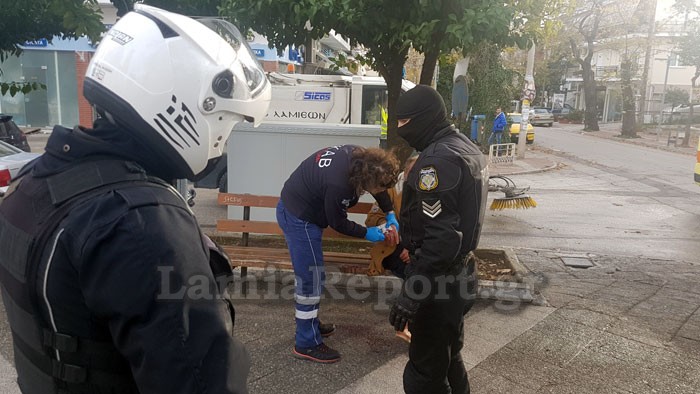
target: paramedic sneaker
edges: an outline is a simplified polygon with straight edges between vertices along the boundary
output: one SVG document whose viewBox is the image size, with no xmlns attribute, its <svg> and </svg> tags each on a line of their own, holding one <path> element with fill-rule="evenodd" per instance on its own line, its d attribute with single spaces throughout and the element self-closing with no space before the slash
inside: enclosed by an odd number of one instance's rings
<svg viewBox="0 0 700 394">
<path fill-rule="evenodd" d="M 295 346 L 293 350 L 293 353 L 295 357 L 321 363 L 333 363 L 339 361 L 341 357 L 338 351 L 330 348 L 323 343 L 311 348 L 299 348 Z"/>
<path fill-rule="evenodd" d="M 319 329 L 321 336 L 325 338 L 330 336 L 334 333 L 336 328 L 334 324 L 326 324 L 319 322 Z"/>
</svg>

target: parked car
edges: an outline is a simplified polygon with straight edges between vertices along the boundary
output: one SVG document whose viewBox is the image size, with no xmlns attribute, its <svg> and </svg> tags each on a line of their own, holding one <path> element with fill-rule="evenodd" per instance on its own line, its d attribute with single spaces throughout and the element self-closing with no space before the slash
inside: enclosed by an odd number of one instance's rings
<svg viewBox="0 0 700 394">
<path fill-rule="evenodd" d="M 26 137 L 12 119 L 14 118 L 9 115 L 0 114 L 0 141 L 10 144 L 26 152 L 30 152 L 31 150 Z"/>
<path fill-rule="evenodd" d="M 551 112 L 556 121 L 557 118 L 575 111 L 575 108 L 568 104 L 563 104 L 563 106 L 559 106 L 552 108 Z"/>
<path fill-rule="evenodd" d="M 552 127 L 554 121 L 554 117 L 552 113 L 548 108 L 534 108 L 530 111 L 530 115 L 529 119 L 530 123 L 534 126 L 543 125 L 550 127 Z"/>
<path fill-rule="evenodd" d="M 41 155 L 37 153 L 29 153 L 4 142 L 0 141 L 0 197 L 5 194 L 12 179 L 17 176 L 20 169 L 26 164 Z"/>
<path fill-rule="evenodd" d="M 507 113 L 507 120 L 510 125 L 508 129 L 510 134 L 510 141 L 517 144 L 522 120 L 522 114 L 518 113 Z M 528 122 L 527 130 L 526 143 L 530 144 L 534 143 L 535 134 L 533 125 Z"/>
</svg>

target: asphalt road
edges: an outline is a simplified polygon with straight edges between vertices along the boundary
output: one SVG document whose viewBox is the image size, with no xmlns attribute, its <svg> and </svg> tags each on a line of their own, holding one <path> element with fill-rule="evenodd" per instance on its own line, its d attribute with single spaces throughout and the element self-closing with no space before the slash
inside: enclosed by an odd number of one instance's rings
<svg viewBox="0 0 700 394">
<path fill-rule="evenodd" d="M 523 211 L 488 212 L 481 245 L 553 249 L 571 252 L 645 257 L 662 260 L 697 261 L 700 254 L 700 189 L 692 181 L 693 156 L 664 151 L 593 137 L 582 133 L 579 128 L 556 127 L 551 128 L 537 127 L 535 148 L 552 154 L 554 160 L 563 164 L 560 169 L 543 173 L 517 176 L 512 177 L 519 186 L 531 186 L 531 195 L 539 204 L 537 208 Z"/>
</svg>

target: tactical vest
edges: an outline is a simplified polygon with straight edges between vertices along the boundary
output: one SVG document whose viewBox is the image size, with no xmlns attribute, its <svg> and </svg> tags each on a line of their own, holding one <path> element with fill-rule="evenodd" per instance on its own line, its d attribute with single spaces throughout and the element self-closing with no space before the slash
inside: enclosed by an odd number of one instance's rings
<svg viewBox="0 0 700 394">
<path fill-rule="evenodd" d="M 3 252 L 0 258 L 0 282 L 2 286 L 2 295 L 12 332 L 18 381 L 24 393 L 67 393 L 139 393 L 127 362 L 110 341 L 97 341 L 56 332 L 53 325 L 43 315 L 41 307 L 41 288 L 47 284 L 37 283 L 39 265 L 50 258 L 52 244 L 59 226 L 73 208 L 100 194 L 136 187 L 172 188 L 161 180 L 148 177 L 140 166 L 122 160 L 104 159 L 80 163 L 63 172 L 43 178 L 27 176 L 31 169 L 25 168 L 10 189 L 0 205 L 0 248 Z M 151 198 L 156 197 L 165 193 L 151 193 Z"/>
</svg>

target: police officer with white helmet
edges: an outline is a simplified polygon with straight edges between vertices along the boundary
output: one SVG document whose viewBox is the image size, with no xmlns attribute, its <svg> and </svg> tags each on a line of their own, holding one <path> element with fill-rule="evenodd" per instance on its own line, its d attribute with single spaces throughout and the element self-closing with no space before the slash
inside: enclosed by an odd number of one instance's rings
<svg viewBox="0 0 700 394">
<path fill-rule="evenodd" d="M 100 115 L 91 129 L 55 127 L 46 145 L 46 153 L 22 171 L 0 206 L 0 278 L 3 298 L 13 336 L 15 361 L 20 389 L 25 393 L 245 393 L 250 360 L 243 346 L 233 335 L 233 308 L 216 283 L 227 281 L 231 274 L 227 258 L 201 233 L 194 215 L 169 183 L 178 178 L 196 179 L 206 174 L 220 156 L 233 126 L 244 119 L 258 123 L 265 117 L 270 98 L 270 87 L 261 68 L 236 27 L 219 20 L 196 20 L 148 6 L 137 5 L 104 36 L 88 67 L 83 94 Z"/>
</svg>

